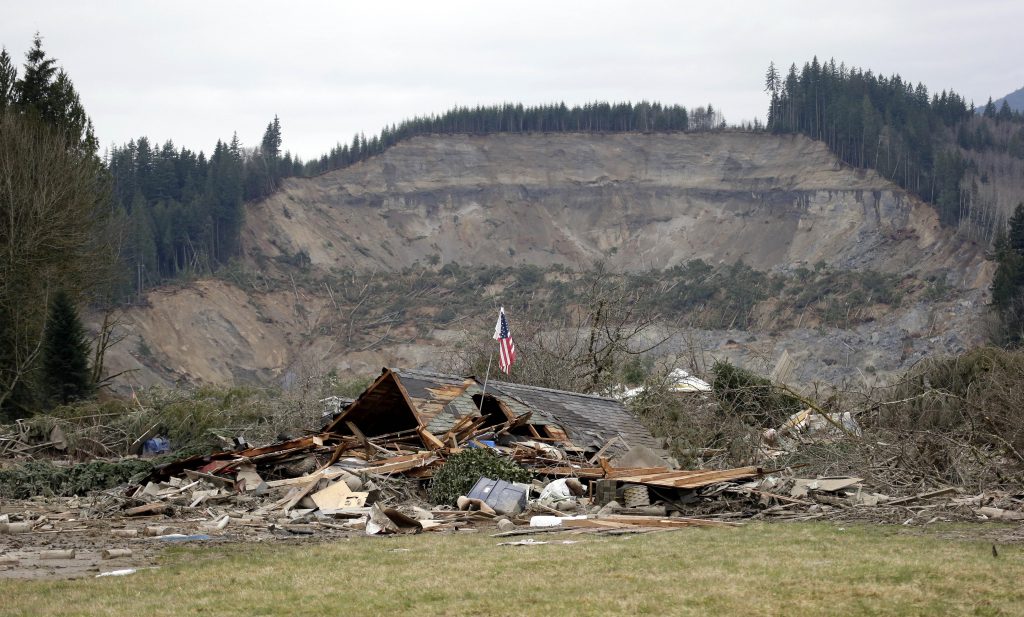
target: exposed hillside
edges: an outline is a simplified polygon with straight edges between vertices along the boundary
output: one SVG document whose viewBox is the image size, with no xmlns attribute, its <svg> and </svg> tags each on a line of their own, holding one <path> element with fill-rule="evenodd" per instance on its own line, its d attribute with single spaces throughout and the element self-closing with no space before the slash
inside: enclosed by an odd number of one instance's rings
<svg viewBox="0 0 1024 617">
<path fill-rule="evenodd" d="M 601 259 L 624 273 L 658 270 L 700 259 L 712 265 L 738 262 L 783 276 L 800 276 L 812 266 L 891 273 L 906 296 L 903 304 L 881 305 L 869 296 L 857 319 L 829 320 L 828 308 L 815 312 L 774 311 L 784 300 L 759 298 L 746 332 L 719 331 L 714 323 L 697 324 L 702 347 L 728 354 L 753 336 L 762 355 L 775 356 L 785 347 L 801 353 L 801 379 L 851 375 L 868 363 L 876 371 L 896 370 L 920 354 L 959 348 L 977 340 L 976 317 L 992 274 L 979 247 L 940 227 L 934 210 L 876 175 L 842 167 L 821 143 L 799 136 L 727 133 L 582 135 L 562 134 L 418 137 L 351 167 L 311 179 L 290 179 L 275 195 L 249 207 L 243 238 L 245 262 L 223 279 L 149 293 L 149 307 L 129 310 L 126 326 L 131 336 L 108 360 L 112 369 L 138 368 L 132 379 L 145 384 L 180 378 L 197 381 L 264 380 L 311 372 L 375 372 L 381 364 L 437 364 L 436 346 L 476 319 L 479 306 L 508 301 L 520 280 L 511 272 L 481 279 L 473 269 L 514 264 L 588 266 Z M 522 312 L 540 311 L 557 297 L 539 287 L 527 299 L 515 299 Z M 434 285 L 418 288 L 416 272 L 437 272 Z M 852 350 L 839 362 L 830 356 L 841 341 Z M 541 276 L 557 288 L 557 271 Z M 828 362 L 806 351 L 820 347 Z M 444 307 L 452 310 L 444 320 L 435 319 Z M 768 285 L 769 293 L 783 294 L 783 287 Z M 659 281 L 671 290 L 680 283 Z"/>
<path fill-rule="evenodd" d="M 413 139 L 359 165 L 312 179 L 288 181 L 282 190 L 250 209 L 244 237 L 245 252 L 254 263 L 263 265 L 263 257 L 299 263 L 307 257 L 316 268 L 392 269 L 434 260 L 472 264 L 586 264 L 603 258 L 621 269 L 665 268 L 697 257 L 713 263 L 740 260 L 761 269 L 822 261 L 844 267 L 871 267 L 887 271 L 960 266 L 971 262 L 970 247 L 948 241 L 931 210 L 873 174 L 841 167 L 823 145 L 802 137 L 739 133 L 582 135 L 563 134 L 470 136 Z"/>
</svg>

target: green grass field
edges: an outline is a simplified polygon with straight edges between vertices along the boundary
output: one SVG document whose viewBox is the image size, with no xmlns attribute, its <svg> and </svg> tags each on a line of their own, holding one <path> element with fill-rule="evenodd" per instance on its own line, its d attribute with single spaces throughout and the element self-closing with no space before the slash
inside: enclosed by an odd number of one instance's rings
<svg viewBox="0 0 1024 617">
<path fill-rule="evenodd" d="M 629 537 L 552 534 L 536 536 L 553 544 L 533 546 L 496 546 L 502 541 L 483 533 L 454 536 L 438 534 L 384 538 L 355 538 L 331 543 L 281 544 L 269 543 L 175 549 L 164 554 L 161 567 L 125 577 L 58 581 L 0 581 L 0 614 L 7 615 L 421 615 L 859 615 L 1024 615 L 1024 545 L 1004 545 L 995 559 L 989 541 L 950 539 L 890 526 L 806 524 L 753 524 L 738 528 L 684 530 Z"/>
</svg>

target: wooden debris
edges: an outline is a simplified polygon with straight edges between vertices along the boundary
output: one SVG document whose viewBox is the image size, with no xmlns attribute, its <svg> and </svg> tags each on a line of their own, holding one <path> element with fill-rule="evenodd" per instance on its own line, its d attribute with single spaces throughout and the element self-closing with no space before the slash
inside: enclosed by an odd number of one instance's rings
<svg viewBox="0 0 1024 617">
<path fill-rule="evenodd" d="M 14 534 L 27 533 L 31 531 L 32 527 L 31 523 L 25 522 L 16 522 L 14 523 L 0 523 L 0 534 Z"/>
<path fill-rule="evenodd" d="M 357 508 L 361 507 L 365 504 L 368 494 L 367 492 L 353 492 L 344 480 L 339 480 L 326 488 L 314 493 L 311 497 L 316 506 L 322 510 L 336 510 L 348 508 Z"/>
<path fill-rule="evenodd" d="M 136 537 L 139 533 L 137 529 L 111 529 L 111 535 L 119 537 Z"/>
<path fill-rule="evenodd" d="M 906 504 L 925 499 L 951 494 L 957 492 L 956 488 L 949 487 L 933 491 L 923 493 L 912 496 L 891 500 L 886 504 L 890 506 Z"/>
<path fill-rule="evenodd" d="M 102 552 L 101 556 L 103 560 L 117 558 L 130 557 L 133 555 L 133 551 L 130 549 L 107 549 Z"/>
<path fill-rule="evenodd" d="M 127 509 L 122 513 L 126 516 L 145 516 L 168 515 L 173 515 L 174 511 L 173 507 L 163 502 L 154 502 Z"/>
</svg>

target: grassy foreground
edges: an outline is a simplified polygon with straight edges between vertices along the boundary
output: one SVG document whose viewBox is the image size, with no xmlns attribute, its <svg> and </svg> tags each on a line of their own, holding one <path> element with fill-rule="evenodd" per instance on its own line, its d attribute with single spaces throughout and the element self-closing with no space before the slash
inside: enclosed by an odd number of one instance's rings
<svg viewBox="0 0 1024 617">
<path fill-rule="evenodd" d="M 222 547 L 176 549 L 165 554 L 162 567 L 125 577 L 61 581 L 0 581 L 0 614 L 13 615 L 446 615 L 795 615 L 818 614 L 847 615 L 1001 615 L 1024 614 L 1024 546 L 1003 546 L 995 559 L 987 542 L 956 540 L 904 533 L 900 528 L 819 524 L 756 524 L 734 529 L 692 529 L 632 537 L 539 535 L 553 544 L 538 546 L 495 546 L 501 540 L 482 534 L 360 538 L 327 544 L 244 544 Z"/>
</svg>

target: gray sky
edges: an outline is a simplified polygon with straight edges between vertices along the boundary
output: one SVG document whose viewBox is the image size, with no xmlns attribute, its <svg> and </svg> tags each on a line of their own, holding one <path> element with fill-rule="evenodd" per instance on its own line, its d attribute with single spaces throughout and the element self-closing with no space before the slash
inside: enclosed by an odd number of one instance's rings
<svg viewBox="0 0 1024 617">
<path fill-rule="evenodd" d="M 246 145 L 256 144 L 275 113 L 281 118 L 285 148 L 308 160 L 358 132 L 376 133 L 383 125 L 460 105 L 513 101 L 526 103 L 649 100 L 693 106 L 713 103 L 730 123 L 763 116 L 766 100 L 761 86 L 770 59 L 783 71 L 794 61 L 800 66 L 814 55 L 925 83 L 933 91 L 951 87 L 979 105 L 1024 86 L 1024 3 L 1019 0 L 842 2 L 711 2 L 456 2 L 440 0 L 354 2 L 246 1 L 105 2 L 0 0 L 0 43 L 21 63 L 36 30 L 44 36 L 44 48 L 71 74 L 104 147 L 142 135 L 209 153 L 218 138 L 229 139 L 234 130 Z"/>
</svg>

